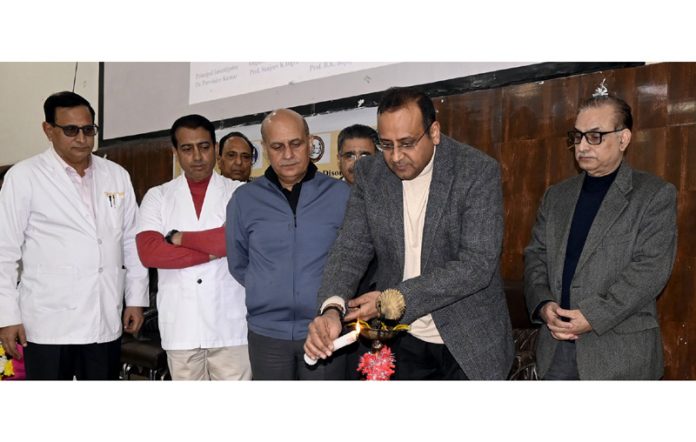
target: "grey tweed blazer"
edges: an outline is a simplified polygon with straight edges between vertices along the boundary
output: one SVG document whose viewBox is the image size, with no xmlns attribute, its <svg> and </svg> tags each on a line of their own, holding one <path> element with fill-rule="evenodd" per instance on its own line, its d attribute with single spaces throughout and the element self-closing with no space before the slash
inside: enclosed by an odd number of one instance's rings
<svg viewBox="0 0 696 442">
<path fill-rule="evenodd" d="M 659 379 L 663 373 L 663 352 L 655 301 L 664 287 L 670 275 L 676 252 L 676 190 L 674 186 L 652 175 L 633 169 L 624 161 L 605 197 L 590 229 L 571 284 L 571 309 L 580 309 L 593 328 L 576 341 L 578 371 L 581 379 Z M 560 303 L 562 275 L 570 226 L 585 175 L 583 173 L 548 188 L 539 209 L 531 240 L 525 251 L 525 296 L 531 316 L 541 303 L 548 300 Z M 537 343 L 537 368 L 542 378 L 548 370 L 558 342 L 543 325 Z"/>
<path fill-rule="evenodd" d="M 334 294 L 349 300 L 354 294 L 361 278 L 374 254 L 379 262 L 375 278 L 378 290 L 397 288 L 405 295 L 406 313 L 401 322 L 410 323 L 430 312 L 446 346 L 470 379 L 504 379 L 510 369 L 514 355 L 510 321 L 499 270 L 499 264 L 503 233 L 503 208 L 499 165 L 496 161 L 475 148 L 443 136 L 436 149 L 426 214 L 421 257 L 421 276 L 403 281 L 404 255 L 404 224 L 401 180 L 389 169 L 381 155 L 361 159 L 355 168 L 356 182 L 352 189 L 343 225 L 330 253 L 319 292 L 319 303 Z"/>
</svg>

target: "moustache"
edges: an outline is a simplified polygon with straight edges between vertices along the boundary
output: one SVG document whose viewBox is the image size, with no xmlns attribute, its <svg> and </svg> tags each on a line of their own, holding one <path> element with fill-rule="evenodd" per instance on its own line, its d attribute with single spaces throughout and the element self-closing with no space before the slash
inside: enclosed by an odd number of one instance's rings
<svg viewBox="0 0 696 442">
<path fill-rule="evenodd" d="M 293 160 L 289 161 L 281 161 L 279 164 L 280 168 L 281 167 L 293 166 L 299 164 L 299 161 Z"/>
</svg>

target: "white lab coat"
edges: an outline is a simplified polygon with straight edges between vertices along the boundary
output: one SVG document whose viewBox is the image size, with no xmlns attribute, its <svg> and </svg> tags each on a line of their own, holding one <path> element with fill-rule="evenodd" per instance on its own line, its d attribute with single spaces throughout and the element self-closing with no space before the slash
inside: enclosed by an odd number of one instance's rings
<svg viewBox="0 0 696 442">
<path fill-rule="evenodd" d="M 122 335 L 122 314 L 124 295 L 127 306 L 148 306 L 148 273 L 139 261 L 135 243 L 137 205 L 129 175 L 122 167 L 110 161 L 92 155 L 95 221 L 51 147 L 45 152 L 18 163 L 8 171 L 0 195 L 0 326 L 23 324 L 30 342 L 45 344 L 78 344 L 110 342 Z M 21 258 L 23 268 L 20 283 L 17 287 L 18 265 Z"/>
<path fill-rule="evenodd" d="M 247 345 L 247 331 L 245 297 L 245 290 L 229 273 L 227 261 L 225 257 L 183 269 L 158 269 L 158 287 L 157 302 L 159 326 L 162 340 L 162 347 L 166 350 L 178 350 Z M 225 178 L 214 172 L 208 185 L 199 219 L 196 214 L 189 186 L 183 174 L 173 180 L 149 190 L 142 201 L 137 232 L 156 231 L 164 235 L 173 229 L 181 231 L 199 231 L 220 227 L 225 223 L 227 203 L 236 188 L 243 183 Z"/>
</svg>

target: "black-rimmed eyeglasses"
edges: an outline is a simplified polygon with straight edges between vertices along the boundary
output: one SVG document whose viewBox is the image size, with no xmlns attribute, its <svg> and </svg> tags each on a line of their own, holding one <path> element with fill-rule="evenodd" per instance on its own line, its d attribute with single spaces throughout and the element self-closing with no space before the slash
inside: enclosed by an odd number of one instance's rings
<svg viewBox="0 0 696 442">
<path fill-rule="evenodd" d="M 82 126 L 70 125 L 63 126 L 53 123 L 51 123 L 52 126 L 60 128 L 63 132 L 65 136 L 70 137 L 76 137 L 81 130 L 85 136 L 90 137 L 95 136 L 98 132 L 99 128 L 96 124 Z"/>
<path fill-rule="evenodd" d="M 572 130 L 567 133 L 568 137 L 567 142 L 569 149 L 581 143 L 583 136 L 589 145 L 597 145 L 601 144 L 605 135 L 622 131 L 625 128 L 621 128 L 610 131 L 603 132 L 597 131 L 592 131 L 582 132 L 578 130 Z"/>
<path fill-rule="evenodd" d="M 360 153 L 352 152 L 346 152 L 339 155 L 345 160 L 350 161 L 354 161 L 361 158 L 368 156 L 371 156 L 371 154 L 367 152 L 358 152 Z"/>
<path fill-rule="evenodd" d="M 428 133 L 433 123 L 431 123 L 422 134 L 418 137 L 414 139 L 405 139 L 400 141 L 398 145 L 399 149 L 407 150 L 415 148 L 423 137 Z M 395 144 L 388 141 L 379 139 L 379 141 L 375 146 L 381 151 L 390 151 L 394 149 Z"/>
</svg>

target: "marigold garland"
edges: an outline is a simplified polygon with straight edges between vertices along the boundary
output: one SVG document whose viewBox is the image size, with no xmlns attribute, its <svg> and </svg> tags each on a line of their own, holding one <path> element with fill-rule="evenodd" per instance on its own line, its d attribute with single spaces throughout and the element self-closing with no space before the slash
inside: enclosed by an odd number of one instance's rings
<svg viewBox="0 0 696 442">
<path fill-rule="evenodd" d="M 14 376 L 14 369 L 13 365 L 12 360 L 7 358 L 5 354 L 4 348 L 0 344 L 0 380 L 6 377 Z"/>
</svg>

